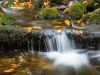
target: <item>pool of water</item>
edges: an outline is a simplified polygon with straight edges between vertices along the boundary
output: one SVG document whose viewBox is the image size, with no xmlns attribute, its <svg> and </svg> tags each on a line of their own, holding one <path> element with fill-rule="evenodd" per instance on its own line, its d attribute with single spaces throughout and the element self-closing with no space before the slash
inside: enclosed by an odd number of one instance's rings
<svg viewBox="0 0 100 75">
<path fill-rule="evenodd" d="M 69 65 L 62 66 L 65 64 L 64 61 L 63 62 L 64 64 L 60 65 L 56 65 L 55 67 L 54 61 L 55 61 L 54 57 L 56 56 L 56 53 L 55 52 L 50 54 L 51 53 L 47 54 L 49 53 L 36 53 L 38 52 L 31 53 L 27 53 L 23 52 L 25 53 L 8 54 L 1 54 L 0 57 L 0 75 L 100 75 L 99 70 L 100 72 L 100 64 L 96 65 L 97 64 L 93 64 L 94 60 L 90 62 L 92 62 L 92 66 L 91 64 L 87 65 L 84 65 L 79 68 L 78 69 L 72 66 L 73 65 L 67 66 Z M 77 64 L 76 61 L 78 59 L 68 57 L 64 58 L 65 61 L 65 63 L 67 58 L 70 62 L 70 60 L 73 61 L 71 60 L 75 61 L 75 62 L 72 63 L 75 63 L 74 65 L 75 66 L 75 64 L 77 65 L 83 60 L 85 59 L 79 59 L 81 60 L 77 61 Z M 53 57 L 52 56 L 55 56 L 52 58 L 54 59 L 50 59 Z M 64 59 L 62 58 L 59 60 L 62 61 L 61 59 Z M 75 55 L 76 57 L 78 56 L 76 55 Z M 51 55 L 54 54 L 55 54 L 55 55 Z M 49 55 L 49 59 L 48 57 Z M 98 63 L 100 63 L 99 61 Z"/>
</svg>

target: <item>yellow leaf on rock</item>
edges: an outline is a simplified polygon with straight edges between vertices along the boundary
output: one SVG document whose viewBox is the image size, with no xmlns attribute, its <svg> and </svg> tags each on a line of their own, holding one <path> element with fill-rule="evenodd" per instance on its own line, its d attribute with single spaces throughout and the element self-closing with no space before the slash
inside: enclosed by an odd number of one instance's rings
<svg viewBox="0 0 100 75">
<path fill-rule="evenodd" d="M 16 68 L 18 66 L 15 64 L 11 64 L 11 68 Z"/>
<path fill-rule="evenodd" d="M 62 29 L 66 27 L 64 26 L 54 26 L 53 28 L 58 29 Z"/>
<path fill-rule="evenodd" d="M 9 70 L 4 70 L 4 72 L 7 72 L 5 73 L 10 72 L 14 71 L 14 69 L 7 69 Z"/>
<path fill-rule="evenodd" d="M 65 20 L 65 23 L 68 25 L 70 25 L 70 20 Z"/>
</svg>

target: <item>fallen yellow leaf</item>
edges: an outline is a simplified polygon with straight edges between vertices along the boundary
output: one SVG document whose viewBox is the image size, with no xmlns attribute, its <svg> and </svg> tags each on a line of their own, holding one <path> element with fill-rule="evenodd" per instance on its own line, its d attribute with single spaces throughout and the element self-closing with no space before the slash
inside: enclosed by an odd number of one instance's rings
<svg viewBox="0 0 100 75">
<path fill-rule="evenodd" d="M 68 25 L 70 25 L 70 20 L 65 20 L 65 23 Z"/>
<path fill-rule="evenodd" d="M 7 69 L 9 70 L 4 70 L 4 72 L 11 72 L 15 70 L 13 69 Z"/>
<path fill-rule="evenodd" d="M 11 68 L 16 68 L 18 66 L 15 64 L 11 64 Z"/>
<path fill-rule="evenodd" d="M 60 29 L 65 28 L 65 26 L 54 26 L 55 29 Z"/>
</svg>

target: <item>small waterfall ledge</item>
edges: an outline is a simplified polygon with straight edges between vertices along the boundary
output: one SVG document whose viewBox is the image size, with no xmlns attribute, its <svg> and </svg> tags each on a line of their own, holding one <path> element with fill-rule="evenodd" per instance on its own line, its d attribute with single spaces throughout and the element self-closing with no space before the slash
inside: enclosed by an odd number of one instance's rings
<svg viewBox="0 0 100 75">
<path fill-rule="evenodd" d="M 68 29 L 64 28 L 66 29 L 46 29 L 42 30 L 32 29 L 31 32 L 26 35 L 28 36 L 25 36 L 25 40 L 23 41 L 20 40 L 20 41 L 17 40 L 13 43 L 4 42 L 0 41 L 0 47 L 1 53 L 5 53 L 7 52 L 9 53 L 17 51 L 25 51 L 32 52 L 36 51 L 41 52 L 49 52 L 56 51 L 61 53 L 72 50 L 73 49 L 86 49 L 86 50 L 90 49 L 94 50 L 92 49 L 96 50 L 99 49 L 99 45 L 100 37 L 99 39 L 100 32 L 91 32 L 84 30 L 86 31 L 75 29 Z"/>
</svg>

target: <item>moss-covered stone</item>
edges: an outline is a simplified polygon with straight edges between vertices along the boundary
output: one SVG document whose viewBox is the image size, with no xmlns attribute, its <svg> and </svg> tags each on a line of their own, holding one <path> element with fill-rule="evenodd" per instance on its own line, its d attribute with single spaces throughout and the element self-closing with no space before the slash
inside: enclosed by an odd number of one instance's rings
<svg viewBox="0 0 100 75">
<path fill-rule="evenodd" d="M 83 3 L 79 2 L 78 2 L 73 5 L 68 13 L 68 14 L 71 18 L 72 19 L 79 19 L 84 15 L 82 14 L 86 13 L 86 7 Z"/>
<path fill-rule="evenodd" d="M 100 0 L 81 0 L 81 2 L 87 1 L 88 3 L 87 7 L 88 11 L 94 11 L 95 9 L 100 8 Z"/>
<path fill-rule="evenodd" d="M 1 16 L 0 18 L 0 22 L 5 25 L 10 24 L 11 24 L 17 21 L 17 19 L 12 16 Z"/>
<path fill-rule="evenodd" d="M 96 23 L 96 24 L 100 23 L 100 8 L 98 9 L 94 10 L 96 11 L 91 12 L 88 14 L 84 16 L 83 15 L 82 21 L 85 22 L 92 23 Z"/>
<path fill-rule="evenodd" d="M 59 17 L 59 15 L 58 11 L 53 8 L 45 8 L 41 10 L 38 12 L 39 19 L 54 19 Z"/>
<path fill-rule="evenodd" d="M 9 43 L 13 42 L 13 44 L 16 40 L 20 41 L 18 40 L 25 40 L 25 38 L 27 35 L 28 31 L 22 28 L 16 28 L 12 26 L 4 25 L 6 26 L 0 26 L 0 41 L 3 42 L 9 42 Z"/>
</svg>

